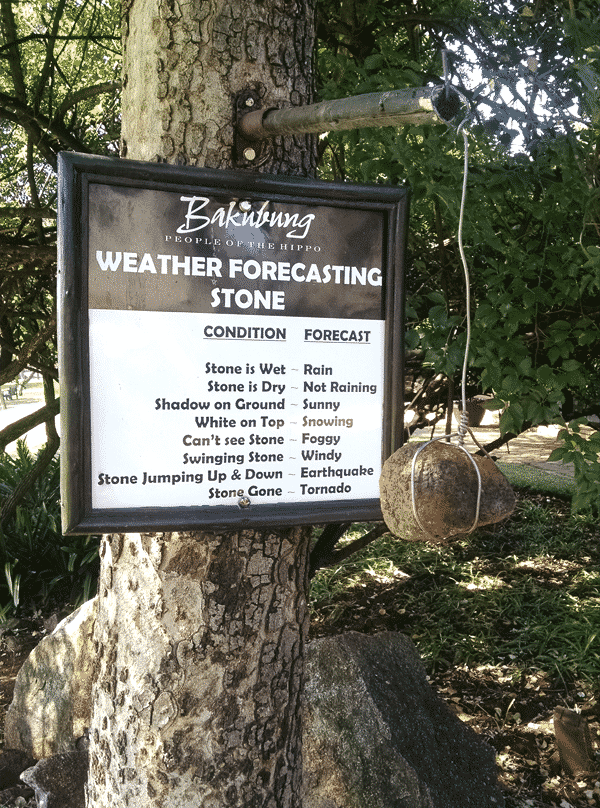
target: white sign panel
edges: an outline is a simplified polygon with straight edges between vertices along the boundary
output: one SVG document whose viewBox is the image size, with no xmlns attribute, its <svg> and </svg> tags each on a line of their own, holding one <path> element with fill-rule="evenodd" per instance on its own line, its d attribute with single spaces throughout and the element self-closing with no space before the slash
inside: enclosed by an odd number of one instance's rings
<svg viewBox="0 0 600 808">
<path fill-rule="evenodd" d="M 132 508 L 156 504 L 164 506 L 235 505 L 246 498 L 253 504 L 377 498 L 381 458 L 383 410 L 383 322 L 289 317 L 241 316 L 229 317 L 216 314 L 90 310 L 91 419 L 92 479 L 93 508 Z M 148 365 L 149 358 L 161 371 L 155 374 Z"/>
</svg>

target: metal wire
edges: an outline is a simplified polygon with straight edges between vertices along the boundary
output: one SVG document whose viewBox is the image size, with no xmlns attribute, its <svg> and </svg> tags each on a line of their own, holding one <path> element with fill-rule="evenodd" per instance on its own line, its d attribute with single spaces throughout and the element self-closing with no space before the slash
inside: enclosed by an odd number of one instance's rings
<svg viewBox="0 0 600 808">
<path fill-rule="evenodd" d="M 432 538 L 445 538 L 434 536 L 422 523 L 418 514 L 416 502 L 415 473 L 417 457 L 423 450 L 434 442 L 444 440 L 448 438 L 456 437 L 459 433 L 455 433 L 451 435 L 444 435 L 438 438 L 433 439 L 420 446 L 413 457 L 411 469 L 411 500 L 413 515 L 417 524 L 421 530 Z M 478 482 L 477 497 L 474 522 L 471 527 L 466 533 L 469 534 L 475 530 L 479 522 L 480 509 L 482 489 L 482 481 L 480 471 L 475 460 L 465 447 L 459 443 L 458 448 L 464 452 L 471 462 L 475 470 Z"/>
<path fill-rule="evenodd" d="M 463 445 L 468 426 L 468 416 L 466 408 L 466 380 L 471 337 L 471 309 L 470 276 L 463 244 L 463 225 L 467 186 L 469 161 L 468 140 L 465 126 L 468 119 L 464 119 L 457 129 L 462 130 L 464 149 L 463 183 L 459 216 L 458 233 L 458 245 L 464 273 L 466 293 L 465 297 L 466 303 L 466 342 L 463 363 L 461 385 L 462 413 L 458 429 L 459 437 L 459 445 Z"/>
<path fill-rule="evenodd" d="M 465 278 L 466 320 L 466 340 L 462 370 L 461 389 L 461 397 L 462 411 L 457 433 L 436 438 L 425 443 L 418 449 L 413 457 L 411 469 L 411 499 L 413 515 L 417 524 L 421 530 L 432 538 L 443 538 L 433 536 L 423 525 L 418 514 L 416 499 L 415 471 L 417 458 L 424 449 L 433 443 L 440 440 L 448 440 L 454 437 L 458 437 L 458 448 L 468 456 L 476 472 L 478 484 L 474 523 L 467 533 L 473 533 L 479 522 L 482 487 L 482 483 L 480 471 L 474 459 L 463 445 L 467 431 L 479 446 L 468 426 L 469 421 L 466 404 L 466 381 L 471 338 L 471 309 L 470 276 L 463 244 L 463 226 L 468 177 L 469 159 L 468 141 L 466 126 L 472 116 L 469 112 L 457 128 L 457 133 L 462 133 L 464 146 L 463 179 L 458 228 L 458 245 Z M 447 56 L 445 50 L 442 54 L 444 65 L 444 72 L 447 91 L 448 81 Z"/>
<path fill-rule="evenodd" d="M 447 100 L 449 98 L 450 88 L 450 79 L 448 61 L 448 51 L 444 48 L 441 53 L 442 57 L 443 71 L 444 77 L 445 95 Z"/>
</svg>

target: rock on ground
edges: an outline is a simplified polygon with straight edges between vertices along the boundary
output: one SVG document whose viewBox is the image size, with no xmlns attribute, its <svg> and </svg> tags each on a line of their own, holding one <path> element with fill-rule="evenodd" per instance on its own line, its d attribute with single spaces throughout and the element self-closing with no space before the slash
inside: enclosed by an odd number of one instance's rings
<svg viewBox="0 0 600 808">
<path fill-rule="evenodd" d="M 87 779 L 88 757 L 87 750 L 78 750 L 55 755 L 40 761 L 35 765 L 22 773 L 21 778 L 25 783 L 34 789 L 37 804 L 37 808 L 85 808 L 85 800 L 84 787 Z"/>
<path fill-rule="evenodd" d="M 13 698 L 5 719 L 5 745 L 10 748 L 23 750 L 38 760 L 72 749 L 77 738 L 83 735 L 89 724 L 94 656 L 91 638 L 95 616 L 96 600 L 90 600 L 58 624 L 53 633 L 43 639 L 32 652 L 17 675 Z"/>
<path fill-rule="evenodd" d="M 497 784 L 493 750 L 447 708 L 429 685 L 420 658 L 412 642 L 402 634 L 387 632 L 371 636 L 353 632 L 312 641 L 307 650 L 304 707 L 304 808 L 500 808 L 504 803 Z M 22 780 L 35 788 L 39 808 L 79 808 L 85 776 L 85 743 L 76 743 L 89 725 L 94 654 L 90 643 L 96 603 L 91 600 L 59 625 L 54 633 L 40 643 L 18 674 L 14 699 L 7 716 L 6 745 L 23 750 L 36 759 L 47 758 L 25 773 Z M 66 776 L 70 765 L 73 777 Z"/>
<path fill-rule="evenodd" d="M 311 642 L 307 662 L 304 743 L 305 789 L 304 808 L 500 808 L 504 803 L 497 782 L 494 751 L 452 713 L 429 686 L 423 666 L 412 642 L 401 634 L 385 632 L 374 636 L 350 633 Z"/>
<path fill-rule="evenodd" d="M 21 750 L 5 748 L 0 755 L 0 791 L 16 786 L 21 785 L 20 776 L 21 772 L 35 763 L 35 760 L 26 752 Z"/>
</svg>

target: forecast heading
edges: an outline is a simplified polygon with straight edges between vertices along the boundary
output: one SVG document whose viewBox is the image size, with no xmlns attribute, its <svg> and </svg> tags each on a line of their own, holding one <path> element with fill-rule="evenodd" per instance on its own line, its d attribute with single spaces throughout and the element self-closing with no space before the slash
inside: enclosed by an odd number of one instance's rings
<svg viewBox="0 0 600 808">
<path fill-rule="evenodd" d="M 335 285 L 380 287 L 382 283 L 381 268 L 374 267 L 296 262 L 230 258 L 225 262 L 219 258 L 193 255 L 158 254 L 95 250 L 95 266 L 108 275 L 119 272 L 143 275 L 156 276 L 158 282 L 160 276 L 169 275 L 205 279 L 243 279 L 251 281 L 269 282 L 331 284 Z M 222 308 L 229 309 L 234 305 L 239 309 L 285 310 L 285 290 L 255 289 L 219 286 L 210 288 L 211 308 L 216 309 Z"/>
</svg>

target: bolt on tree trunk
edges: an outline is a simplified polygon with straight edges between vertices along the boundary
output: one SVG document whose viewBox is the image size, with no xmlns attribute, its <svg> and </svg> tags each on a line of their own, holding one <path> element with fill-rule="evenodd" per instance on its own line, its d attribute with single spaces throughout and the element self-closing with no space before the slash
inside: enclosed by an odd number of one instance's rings
<svg viewBox="0 0 600 808">
<path fill-rule="evenodd" d="M 90 766 L 87 793 L 87 807 L 208 808 L 298 808 L 301 804 L 301 744 L 300 703 L 304 647 L 308 624 L 306 600 L 309 527 L 283 529 L 110 535 L 102 539 L 98 615 L 94 637 L 97 659 L 90 738 Z M 267 107 L 311 102 L 314 0 L 208 0 L 177 4 L 174 0 L 123 0 L 123 23 L 125 51 L 123 105 L 123 154 L 128 158 L 231 169 L 235 97 L 248 88 Z M 316 150 L 311 136 L 275 141 L 261 164 L 261 171 L 309 176 L 315 173 Z"/>
</svg>

